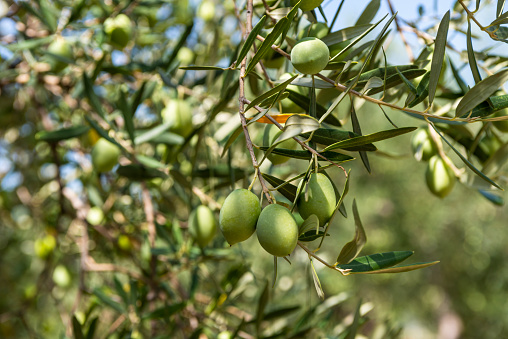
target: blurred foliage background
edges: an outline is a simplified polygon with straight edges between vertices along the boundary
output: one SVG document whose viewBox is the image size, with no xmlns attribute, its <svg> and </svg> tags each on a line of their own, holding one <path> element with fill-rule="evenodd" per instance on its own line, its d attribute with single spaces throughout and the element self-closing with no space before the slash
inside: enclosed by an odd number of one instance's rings
<svg viewBox="0 0 508 339">
<path fill-rule="evenodd" d="M 188 65 L 214 65 L 227 68 L 235 59 L 242 38 L 238 22 L 244 11 L 245 1 L 119 1 L 71 0 L 0 1 L 0 181 L 0 338 L 226 338 L 237 337 L 322 338 L 386 338 L 501 338 L 508 330 L 507 307 L 508 289 L 506 207 L 493 204 L 475 190 L 460 184 L 443 200 L 431 194 L 425 184 L 425 163 L 414 161 L 408 135 L 376 143 L 379 151 L 370 156 L 371 175 L 358 160 L 343 165 L 351 169 L 350 193 L 345 201 L 348 212 L 355 197 L 368 240 L 363 253 L 376 253 L 391 250 L 415 250 L 414 261 L 442 261 L 431 268 L 400 274 L 345 276 L 315 264 L 326 298 L 323 302 L 316 294 L 306 253 L 298 249 L 291 258 L 291 266 L 279 259 L 277 282 L 273 288 L 273 257 L 263 251 L 254 236 L 231 249 L 219 233 L 204 251 L 194 244 L 187 230 L 188 213 L 199 204 L 208 204 L 216 213 L 232 187 L 247 187 L 254 171 L 241 137 L 224 158 L 219 157 L 227 138 L 239 124 L 236 79 L 231 71 L 187 71 L 177 68 Z M 99 174 L 92 166 L 91 151 L 99 136 L 118 142 L 122 153 L 114 170 Z M 351 217 L 335 219 L 321 254 L 329 263 L 354 234 L 354 221 Z M 157 127 L 165 124 L 164 109 L 176 100 L 185 100 L 193 112 L 192 136 L 181 130 Z M 454 45 L 466 16 L 458 3 L 453 2 L 440 13 L 420 13 L 420 23 L 405 23 L 433 35 L 445 10 L 454 9 Z M 365 134 L 392 128 L 380 109 L 366 102 L 357 112 Z M 294 159 L 280 166 L 263 165 L 262 171 L 284 178 L 306 170 L 306 165 Z M 483 66 L 498 69 L 506 65 L 502 55 L 487 56 L 504 42 L 483 45 L 478 56 Z M 425 126 L 424 122 L 387 109 L 387 114 L 397 126 Z M 344 28 L 359 5 L 347 0 L 333 30 Z M 398 61 L 403 50 L 393 28 L 394 39 L 387 44 L 386 59 Z M 114 23 L 105 21 L 127 13 L 129 23 L 114 35 Z M 322 6 L 329 22 L 336 11 L 335 1 L 325 1 Z M 70 51 L 49 48 L 63 36 L 70 46 Z M 263 128 L 256 125 L 249 130 L 255 142 L 261 143 Z M 482 2 L 480 16 L 496 7 L 496 2 Z M 467 61 L 458 53 L 451 58 L 462 62 L 461 74 L 468 73 Z M 336 116 L 346 122 L 344 129 L 353 130 L 343 108 Z M 448 66 L 441 83 L 452 83 L 455 78 Z M 257 96 L 256 79 L 246 88 L 251 98 Z M 335 182 L 344 183 L 339 170 L 329 171 Z M 384 0 L 377 16 L 389 13 Z M 261 1 L 256 1 L 256 14 L 264 13 Z M 71 137 L 62 137 L 62 129 L 71 128 Z M 462 163 L 451 151 L 447 153 L 457 165 Z M 501 144 L 506 144 L 506 137 L 496 129 Z M 506 186 L 506 175 L 501 173 L 497 179 Z M 394 9 L 408 5 L 393 0 Z M 414 41 L 415 54 L 422 47 Z"/>
</svg>

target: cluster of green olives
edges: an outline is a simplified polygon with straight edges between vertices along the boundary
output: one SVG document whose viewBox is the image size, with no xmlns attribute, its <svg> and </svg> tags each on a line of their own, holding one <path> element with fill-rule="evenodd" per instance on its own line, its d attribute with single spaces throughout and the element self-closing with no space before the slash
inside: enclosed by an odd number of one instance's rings
<svg viewBox="0 0 508 339">
<path fill-rule="evenodd" d="M 105 20 L 104 25 L 104 30 L 108 37 L 110 43 L 115 47 L 121 49 L 125 48 L 129 42 L 132 38 L 133 34 L 132 23 L 128 16 L 124 14 L 119 14 L 115 17 L 109 18 Z"/>
<path fill-rule="evenodd" d="M 426 171 L 426 182 L 431 193 L 441 198 L 445 197 L 452 191 L 456 181 L 456 178 L 453 169 L 447 164 L 452 161 L 448 158 L 444 158 L 439 155 L 437 146 L 431 136 L 428 128 L 421 128 L 416 132 L 411 141 L 411 145 L 415 158 L 420 161 L 428 161 L 428 165 Z"/>
<path fill-rule="evenodd" d="M 221 231 L 227 242 L 231 245 L 247 240 L 255 232 L 261 246 L 270 254 L 279 257 L 287 256 L 295 249 L 300 232 L 298 224 L 293 215 L 286 207 L 278 204 L 271 204 L 262 209 L 256 195 L 247 189 L 237 189 L 228 195 L 221 209 L 219 222 Z M 318 217 L 320 226 L 324 226 L 329 221 L 335 210 L 336 204 L 336 196 L 334 186 L 328 177 L 322 173 L 312 173 L 306 186 L 297 204 L 301 218 L 306 219 L 314 214 Z"/>
</svg>

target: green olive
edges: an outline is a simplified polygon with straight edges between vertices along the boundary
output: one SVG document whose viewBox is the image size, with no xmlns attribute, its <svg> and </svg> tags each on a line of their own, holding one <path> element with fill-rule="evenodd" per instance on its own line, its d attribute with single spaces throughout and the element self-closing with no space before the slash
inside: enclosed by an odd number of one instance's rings
<svg viewBox="0 0 508 339">
<path fill-rule="evenodd" d="M 188 136 L 191 132 L 193 128 L 192 121 L 192 108 L 187 102 L 183 100 L 176 99 L 170 101 L 162 111 L 161 114 L 163 119 L 165 123 L 169 123 L 171 126 L 169 130 L 174 133 L 178 134 L 184 137 Z"/>
<path fill-rule="evenodd" d="M 291 52 L 291 61 L 296 70 L 304 74 L 314 74 L 318 73 L 324 69 L 328 63 L 329 59 L 329 50 L 327 45 L 320 40 L 314 37 L 308 37 L 298 41 L 293 48 Z"/>
<path fill-rule="evenodd" d="M 426 173 L 426 179 L 427 185 L 430 191 L 435 195 L 441 198 L 443 198 L 449 194 L 452 190 L 455 184 L 456 178 L 453 171 L 443 158 L 441 158 L 438 154 L 430 158 Z"/>
<path fill-rule="evenodd" d="M 293 251 L 296 246 L 298 238 L 298 227 L 296 222 L 289 210 L 281 205 L 271 204 L 264 208 L 259 216 L 256 233 L 260 244 L 267 252 L 275 256 L 282 257 L 289 255 Z"/>
<path fill-rule="evenodd" d="M 132 38 L 133 32 L 132 25 L 131 21 L 127 15 L 123 14 L 119 14 L 115 17 L 106 19 L 104 23 L 104 30 L 108 36 L 111 44 L 115 47 L 121 49 L 125 48 Z"/>
<path fill-rule="evenodd" d="M 314 9 L 320 5 L 325 0 L 302 0 L 299 8 L 303 11 L 309 11 Z M 291 0 L 291 5 L 294 6 L 298 3 L 299 0 Z"/>
<path fill-rule="evenodd" d="M 61 287 L 65 288 L 70 286 L 72 279 L 72 278 L 69 272 L 66 267 L 62 265 L 57 265 L 54 270 L 52 277 L 55 284 Z"/>
<path fill-rule="evenodd" d="M 67 67 L 68 63 L 64 61 L 64 59 L 73 60 L 73 54 L 71 45 L 66 41 L 66 39 L 58 35 L 55 40 L 48 45 L 47 51 L 54 56 L 50 56 L 49 63 L 53 72 L 58 72 L 62 70 Z"/>
<path fill-rule="evenodd" d="M 236 189 L 228 195 L 223 204 L 220 213 L 219 220 L 220 228 L 225 239 L 231 245 L 247 240 L 255 231 L 256 223 L 261 212 L 261 209 L 258 198 L 255 194 L 248 190 L 244 189 Z"/>
<path fill-rule="evenodd" d="M 307 188 L 303 190 L 297 203 L 298 209 L 301 216 L 304 220 L 314 213 L 318 218 L 321 227 L 327 222 L 328 222 L 335 210 L 336 202 L 337 204 L 335 190 L 333 184 L 325 174 L 321 173 L 312 173 L 307 184 Z"/>
<path fill-rule="evenodd" d="M 108 172 L 112 170 L 114 166 L 118 163 L 118 159 L 121 153 L 119 148 L 115 145 L 104 138 L 100 138 L 95 144 L 92 150 L 92 163 L 95 170 L 100 173 L 104 172 Z"/>
<path fill-rule="evenodd" d="M 278 127 L 272 124 L 269 124 L 265 127 L 263 139 L 263 144 L 269 148 L 274 142 L 278 138 L 282 132 Z M 277 144 L 276 148 L 295 150 L 298 146 L 298 143 L 294 139 L 289 139 Z M 267 158 L 271 161 L 273 165 L 278 165 L 287 162 L 290 158 L 280 155 L 270 153 Z"/>
<path fill-rule="evenodd" d="M 47 234 L 45 237 L 41 238 L 35 240 L 34 245 L 34 250 L 37 256 L 41 258 L 46 258 L 52 253 L 56 246 L 56 242 L 55 238 L 51 235 Z"/>
<path fill-rule="evenodd" d="M 433 141 L 428 128 L 421 128 L 414 134 L 411 141 L 411 145 L 414 156 L 418 161 L 422 160 L 427 161 L 433 156 L 437 154 L 438 152 L 437 146 L 436 146 L 434 141 Z"/>
<path fill-rule="evenodd" d="M 212 210 L 208 207 L 204 205 L 201 205 L 194 209 L 191 213 L 189 217 L 189 231 L 194 239 L 198 244 L 202 248 L 209 244 L 215 235 L 217 227 L 215 217 Z"/>
<path fill-rule="evenodd" d="M 198 9 L 197 16 L 205 21 L 210 21 L 214 19 L 215 15 L 215 5 L 213 1 L 207 0 L 203 0 L 205 1 L 202 1 Z"/>
</svg>

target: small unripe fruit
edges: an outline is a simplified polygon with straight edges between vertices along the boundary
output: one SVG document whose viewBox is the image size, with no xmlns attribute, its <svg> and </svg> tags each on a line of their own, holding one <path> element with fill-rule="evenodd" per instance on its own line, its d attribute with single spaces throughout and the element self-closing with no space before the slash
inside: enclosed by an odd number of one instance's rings
<svg viewBox="0 0 508 339">
<path fill-rule="evenodd" d="M 211 242 L 216 233 L 216 222 L 215 217 L 211 209 L 204 205 L 199 205 L 196 209 L 192 211 L 189 217 L 189 231 L 194 239 L 202 249 Z"/>
<path fill-rule="evenodd" d="M 275 125 L 269 124 L 265 127 L 263 139 L 263 144 L 269 148 L 273 143 L 280 135 L 283 132 L 277 128 Z M 290 158 L 280 155 L 270 153 L 267 157 L 272 163 L 274 165 L 278 165 L 287 162 Z M 298 143 L 292 139 L 289 139 L 277 144 L 276 148 L 289 149 L 294 150 L 298 147 Z"/>
<path fill-rule="evenodd" d="M 427 185 L 430 191 L 435 195 L 441 198 L 443 198 L 449 194 L 452 190 L 455 184 L 456 178 L 453 171 L 439 155 L 434 155 L 429 161 L 426 173 L 426 179 Z"/>
<path fill-rule="evenodd" d="M 43 238 L 36 239 L 34 243 L 34 250 L 37 256 L 44 259 L 48 257 L 53 251 L 56 246 L 56 242 L 55 238 L 51 235 L 48 234 Z"/>
<path fill-rule="evenodd" d="M 92 152 L 92 163 L 95 170 L 100 173 L 105 172 L 111 171 L 116 164 L 118 163 L 118 159 L 121 153 L 119 148 L 115 145 L 104 138 L 100 138 L 93 147 Z"/>
<path fill-rule="evenodd" d="M 104 23 L 104 30 L 108 36 L 111 44 L 117 48 L 122 49 L 126 47 L 129 42 L 132 38 L 133 31 L 132 30 L 132 24 L 128 16 L 124 14 L 119 14 L 114 18 L 108 18 Z"/>
<path fill-rule="evenodd" d="M 55 267 L 55 268 L 52 276 L 54 283 L 60 287 L 66 287 L 70 286 L 71 282 L 72 279 L 70 274 L 66 267 L 62 265 L 59 265 Z"/>
<path fill-rule="evenodd" d="M 62 70 L 69 64 L 57 57 L 60 57 L 66 59 L 73 59 L 73 54 L 71 45 L 63 37 L 59 36 L 48 46 L 47 51 L 56 57 L 50 57 L 49 62 L 51 66 L 51 70 L 54 72 L 58 72 Z"/>
<path fill-rule="evenodd" d="M 293 251 L 296 246 L 298 238 L 298 227 L 295 220 L 287 208 L 276 204 L 271 204 L 263 209 L 258 220 L 256 233 L 260 244 L 267 252 L 275 256 L 282 257 L 289 255 Z"/>
<path fill-rule="evenodd" d="M 299 40 L 293 48 L 291 52 L 291 61 L 296 70 L 304 74 L 315 74 L 320 72 L 327 66 L 329 59 L 329 50 L 327 45 L 319 39 L 313 37 L 310 37 Z"/>
<path fill-rule="evenodd" d="M 428 128 L 422 128 L 417 131 L 414 135 L 411 141 L 411 145 L 414 156 L 418 161 L 422 160 L 427 162 L 430 158 L 438 153 L 438 150 L 431 136 L 430 136 Z"/>
<path fill-rule="evenodd" d="M 187 102 L 183 100 L 175 99 L 176 100 L 171 100 L 161 112 L 164 123 L 168 123 L 172 126 L 169 129 L 169 131 L 180 135 L 185 137 L 191 133 L 193 127 L 192 124 L 192 111 L 191 107 Z"/>
<path fill-rule="evenodd" d="M 228 195 L 221 208 L 219 222 L 222 233 L 227 242 L 231 245 L 247 240 L 254 232 L 258 218 L 261 212 L 261 209 L 258 198 L 255 194 L 248 190 L 244 189 L 237 189 Z"/>
<path fill-rule="evenodd" d="M 215 4 L 212 2 L 214 1 L 204 0 L 200 5 L 198 9 L 197 16 L 205 21 L 210 21 L 214 19 L 215 15 Z"/>
<path fill-rule="evenodd" d="M 303 219 L 307 219 L 310 215 L 315 214 L 318 218 L 321 227 L 327 222 L 328 222 L 335 210 L 336 204 L 336 197 L 334 187 L 332 183 L 326 175 L 322 173 L 312 173 L 307 184 L 306 191 L 304 189 L 301 194 L 297 204 L 299 212 Z"/>
<path fill-rule="evenodd" d="M 314 9 L 318 7 L 324 0 L 302 0 L 299 8 L 303 11 L 309 11 Z M 291 0 L 291 5 L 293 6 L 297 4 L 299 0 Z"/>
<path fill-rule="evenodd" d="M 87 213 L 86 219 L 88 223 L 89 223 L 94 226 L 96 226 L 100 224 L 104 221 L 104 213 L 102 209 L 100 207 L 94 206 L 95 207 L 91 207 Z"/>
</svg>

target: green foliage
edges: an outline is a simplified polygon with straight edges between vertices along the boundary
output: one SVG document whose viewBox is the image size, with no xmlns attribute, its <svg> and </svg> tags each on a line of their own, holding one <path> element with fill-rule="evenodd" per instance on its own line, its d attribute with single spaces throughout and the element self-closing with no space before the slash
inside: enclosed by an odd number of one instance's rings
<svg viewBox="0 0 508 339">
<path fill-rule="evenodd" d="M 478 51 L 472 44 L 480 35 L 502 45 L 507 42 L 507 14 L 502 12 L 504 1 L 498 1 L 490 24 L 481 25 L 479 0 L 473 12 L 461 2 L 445 13 L 424 14 L 414 23 L 384 12 L 381 0 L 371 0 L 348 28 L 342 23 L 354 4 L 342 0 L 336 9 L 322 0 L 282 1 L 130 1 L 0 0 L 0 219 L 0 256 L 5 297 L 0 299 L 0 338 L 145 338 L 250 337 L 291 338 L 375 336 L 396 339 L 405 323 L 404 312 L 383 319 L 389 295 L 405 295 L 408 307 L 416 294 L 426 299 L 444 292 L 412 292 L 418 282 L 453 281 L 453 287 L 444 287 L 457 314 L 478 306 L 484 292 L 496 314 L 501 298 L 504 229 L 493 226 L 479 236 L 475 212 L 482 221 L 491 223 L 503 204 L 508 154 L 507 128 L 506 59 L 490 46 Z M 443 260 L 439 266 L 393 278 L 368 279 L 354 275 L 407 272 L 435 265 L 436 261 L 401 265 L 414 251 L 392 251 L 388 248 L 416 248 L 417 257 Z M 429 160 L 426 180 L 431 192 L 445 200 L 436 203 L 425 188 L 424 175 L 414 176 L 416 162 L 409 156 L 409 136 L 425 122 L 424 131 L 412 140 L 416 159 Z M 465 333 L 473 335 L 487 322 L 484 315 L 477 323 L 463 321 Z M 401 54 L 392 41 L 402 41 L 410 52 L 404 61 L 394 53 Z M 374 319 L 366 316 L 373 302 L 381 308 Z M 409 36 L 408 29 L 419 38 L 408 43 L 398 35 Z M 465 218 L 462 222 L 448 220 L 451 211 Z M 490 281 L 470 287 L 470 277 Z M 493 326 L 484 337 L 502 337 Z M 456 234 L 438 233 L 449 226 Z M 449 200 L 461 203 L 454 207 L 445 206 Z M 386 228 L 382 218 L 394 217 Z M 450 241 L 465 238 L 456 248 Z M 467 257 L 456 257 L 466 247 Z M 463 48 L 450 38 L 463 40 Z M 370 287 L 386 284 L 385 290 Z M 216 232 L 217 216 L 221 232 Z"/>
</svg>

